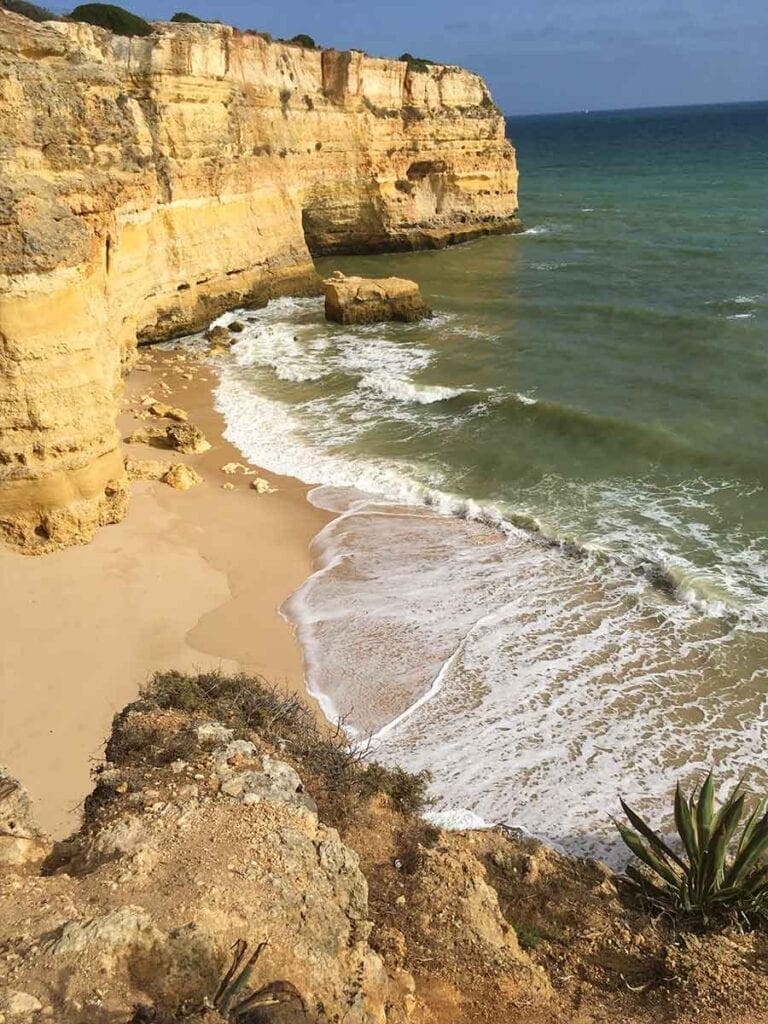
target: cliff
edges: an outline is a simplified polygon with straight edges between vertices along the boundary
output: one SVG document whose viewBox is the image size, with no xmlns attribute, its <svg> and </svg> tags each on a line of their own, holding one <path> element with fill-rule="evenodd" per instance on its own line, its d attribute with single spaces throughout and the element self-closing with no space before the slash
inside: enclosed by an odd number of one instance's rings
<svg viewBox="0 0 768 1024">
<path fill-rule="evenodd" d="M 614 876 L 599 863 L 574 860 L 503 830 L 446 834 L 413 814 L 422 794 L 418 778 L 359 760 L 343 743 L 318 732 L 306 708 L 250 679 L 168 673 L 155 679 L 141 699 L 118 714 L 80 829 L 69 841 L 51 846 L 35 826 L 21 788 L 0 771 L 0 1013 L 9 1024 L 152 1024 L 302 1024 L 475 1024 L 524 1020 L 529 1024 L 716 1024 L 766 1024 L 767 1016 L 766 936 L 734 927 L 724 934 L 700 934 L 628 902 Z M 229 1010 L 215 995 L 239 939 L 255 947 L 270 940 Z M 237 1013 L 238 1002 L 259 991 L 263 1002 Z"/>
<path fill-rule="evenodd" d="M 128 39 L 90 26 L 60 22 L 34 23 L 0 9 L 0 536 L 23 551 L 38 551 L 89 538 L 99 524 L 118 520 L 126 505 L 125 475 L 114 423 L 121 365 L 129 364 L 135 344 L 198 328 L 227 307 L 317 289 L 312 254 L 437 246 L 518 226 L 515 153 L 504 137 L 504 123 L 480 77 L 457 68 L 436 65 L 419 72 L 402 62 L 371 58 L 359 52 L 312 51 L 213 25 L 158 25 L 151 37 Z"/>
</svg>

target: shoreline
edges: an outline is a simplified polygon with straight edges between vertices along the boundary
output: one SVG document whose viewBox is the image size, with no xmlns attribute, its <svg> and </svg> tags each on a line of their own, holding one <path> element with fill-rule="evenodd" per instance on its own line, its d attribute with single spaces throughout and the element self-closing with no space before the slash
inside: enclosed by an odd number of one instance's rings
<svg viewBox="0 0 768 1024">
<path fill-rule="evenodd" d="M 37 820 L 58 839 L 78 827 L 80 803 L 92 788 L 91 765 L 101 759 L 114 714 L 137 697 L 142 684 L 156 671 L 169 669 L 243 671 L 302 696 L 325 726 L 328 721 L 306 687 L 303 655 L 293 627 L 280 612 L 281 605 L 312 572 L 311 539 L 334 516 L 314 507 L 305 497 L 312 486 L 253 467 L 276 490 L 260 495 L 250 485 L 254 475 L 222 473 L 223 464 L 245 461 L 239 451 L 223 438 L 224 421 L 213 405 L 214 369 L 192 353 L 141 348 L 137 367 L 127 376 L 118 426 L 123 437 L 142 427 L 164 427 L 173 421 L 152 417 L 141 408 L 144 395 L 183 408 L 212 445 L 204 454 L 186 455 L 144 443 L 122 445 L 127 460 L 185 463 L 202 475 L 202 483 L 182 493 L 159 481 L 133 481 L 129 513 L 120 523 L 103 528 L 89 544 L 38 557 L 0 550 L 0 570 L 5 584 L 0 595 L 0 616 L 15 626 L 0 655 L 0 685 L 5 711 L 0 722 L 0 760 L 30 791 Z"/>
</svg>

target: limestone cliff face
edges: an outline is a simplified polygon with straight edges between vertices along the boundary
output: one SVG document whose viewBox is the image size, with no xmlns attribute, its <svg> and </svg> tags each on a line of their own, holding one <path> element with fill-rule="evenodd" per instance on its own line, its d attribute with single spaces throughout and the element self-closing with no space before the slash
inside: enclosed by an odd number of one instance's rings
<svg viewBox="0 0 768 1024">
<path fill-rule="evenodd" d="M 311 254 L 436 246 L 518 226 L 515 153 L 504 137 L 504 124 L 480 77 L 457 68 L 436 65 L 417 73 L 402 62 L 370 58 L 359 52 L 307 51 L 220 26 L 160 25 L 151 37 L 127 39 L 84 25 L 54 22 L 38 24 L 0 10 L 0 535 L 23 550 L 42 550 L 91 536 L 97 525 L 121 517 L 127 497 L 114 417 L 120 371 L 137 343 L 199 327 L 227 307 L 317 289 Z"/>
</svg>

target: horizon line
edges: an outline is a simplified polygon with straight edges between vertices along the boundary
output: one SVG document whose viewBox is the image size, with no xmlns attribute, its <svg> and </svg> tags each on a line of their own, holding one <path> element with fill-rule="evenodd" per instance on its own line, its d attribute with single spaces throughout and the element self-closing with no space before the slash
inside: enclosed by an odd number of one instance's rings
<svg viewBox="0 0 768 1024">
<path fill-rule="evenodd" d="M 644 106 L 631 106 L 611 108 L 580 108 L 567 110 L 520 113 L 519 114 L 503 112 L 504 119 L 513 118 L 571 116 L 590 114 L 605 114 L 678 109 L 678 110 L 716 107 L 754 105 L 768 104 L 768 98 L 761 99 L 741 100 L 727 100 L 690 103 L 674 103 L 656 104 Z"/>
</svg>

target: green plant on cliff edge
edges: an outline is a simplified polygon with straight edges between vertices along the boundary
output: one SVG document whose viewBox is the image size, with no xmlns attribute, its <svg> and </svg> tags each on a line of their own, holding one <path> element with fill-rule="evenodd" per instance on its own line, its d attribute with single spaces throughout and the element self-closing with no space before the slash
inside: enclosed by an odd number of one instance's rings
<svg viewBox="0 0 768 1024">
<path fill-rule="evenodd" d="M 184 11 L 180 11 L 175 13 L 174 13 L 170 20 L 171 22 L 176 23 L 199 24 L 204 23 L 203 19 Z"/>
<path fill-rule="evenodd" d="M 434 65 L 433 61 L 427 58 L 415 57 L 411 54 L 405 51 L 399 58 L 400 61 L 407 63 L 409 71 L 420 73 L 426 73 L 430 66 Z"/>
<path fill-rule="evenodd" d="M 388 767 L 371 760 L 367 749 L 351 744 L 341 721 L 335 731 L 321 729 L 309 707 L 295 695 L 287 694 L 265 683 L 263 679 L 242 673 L 230 676 L 214 671 L 196 674 L 168 671 L 156 674 L 142 690 L 142 699 L 163 709 L 177 709 L 190 714 L 202 713 L 235 728 L 253 730 L 280 746 L 297 764 L 301 773 L 307 772 L 320 791 L 313 792 L 319 803 L 323 793 L 328 796 L 323 811 L 336 820 L 345 813 L 346 802 L 384 793 L 400 812 L 418 815 L 428 804 L 429 772 L 411 773 L 398 766 Z M 131 752 L 116 748 L 114 736 L 107 754 L 110 760 L 120 759 Z"/>
<path fill-rule="evenodd" d="M 61 20 L 61 16 L 56 14 L 41 6 L 21 0 L 0 0 L 0 9 L 5 9 L 11 12 L 25 17 L 31 20 L 39 22 L 51 20 Z"/>
<path fill-rule="evenodd" d="M 119 35 L 128 36 L 149 36 L 153 30 L 151 24 L 138 16 L 116 5 L 97 3 L 88 3 L 77 6 L 68 16 L 72 20 L 89 24 L 107 29 Z"/>
<path fill-rule="evenodd" d="M 681 845 L 679 853 L 671 846 L 622 800 L 621 805 L 633 829 L 616 823 L 622 839 L 644 868 L 628 865 L 625 877 L 631 887 L 642 894 L 653 906 L 708 927 L 733 919 L 755 926 L 768 924 L 768 796 L 759 801 L 747 818 L 738 837 L 737 832 L 744 813 L 746 798 L 740 782 L 716 811 L 713 776 L 711 771 L 700 788 L 686 798 L 678 782 L 674 803 L 674 818 Z"/>
<path fill-rule="evenodd" d="M 298 45 L 306 49 L 316 49 L 317 45 L 314 39 L 306 33 L 300 33 L 290 39 L 290 43 Z"/>
</svg>

